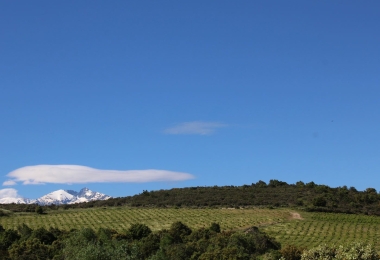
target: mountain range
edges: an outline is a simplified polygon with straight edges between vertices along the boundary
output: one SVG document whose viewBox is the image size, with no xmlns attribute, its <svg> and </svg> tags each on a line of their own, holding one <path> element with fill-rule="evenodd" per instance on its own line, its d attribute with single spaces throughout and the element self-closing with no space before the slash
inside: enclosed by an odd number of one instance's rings
<svg viewBox="0 0 380 260">
<path fill-rule="evenodd" d="M 0 198 L 0 204 L 8 204 L 12 203 L 19 204 L 30 204 L 49 205 L 54 204 L 58 205 L 63 204 L 72 204 L 76 203 L 87 202 L 97 200 L 106 200 L 112 197 L 95 191 L 92 191 L 87 188 L 83 188 L 78 192 L 71 190 L 65 190 L 61 189 L 50 193 L 43 196 L 37 199 L 19 198 Z"/>
</svg>

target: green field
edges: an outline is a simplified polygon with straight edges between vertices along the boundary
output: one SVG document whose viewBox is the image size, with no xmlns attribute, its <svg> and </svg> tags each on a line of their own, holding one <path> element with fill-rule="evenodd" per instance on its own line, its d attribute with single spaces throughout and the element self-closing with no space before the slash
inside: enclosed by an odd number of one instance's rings
<svg viewBox="0 0 380 260">
<path fill-rule="evenodd" d="M 252 226 L 258 226 L 270 235 L 275 237 L 281 244 L 292 244 L 309 248 L 322 243 L 335 243 L 339 244 L 356 241 L 373 243 L 379 251 L 380 247 L 380 217 L 372 216 L 325 213 L 314 213 L 297 211 L 290 209 L 269 209 L 261 208 L 239 209 L 188 209 L 184 208 L 176 209 L 153 209 L 118 207 L 104 208 L 80 209 L 49 211 L 45 214 L 39 215 L 32 213 L 15 213 L 7 217 L 0 217 L 0 224 L 5 228 L 14 228 L 23 223 L 34 229 L 40 227 L 54 227 L 65 229 L 88 227 L 95 229 L 100 227 L 114 229 L 120 231 L 127 229 L 132 223 L 143 223 L 147 225 L 153 230 L 168 228 L 173 222 L 180 221 L 192 228 L 207 227 L 213 222 L 220 223 L 223 230 L 242 229 Z"/>
<path fill-rule="evenodd" d="M 332 244 L 343 244 L 356 241 L 371 243 L 380 251 L 380 217 L 374 216 L 353 215 L 330 213 L 318 213 L 300 212 L 303 219 L 299 220 L 294 219 L 286 222 L 268 226 L 263 228 L 263 230 L 272 236 L 276 237 L 277 240 L 283 244 L 291 243 L 296 245 L 310 248 L 323 243 Z"/>
</svg>

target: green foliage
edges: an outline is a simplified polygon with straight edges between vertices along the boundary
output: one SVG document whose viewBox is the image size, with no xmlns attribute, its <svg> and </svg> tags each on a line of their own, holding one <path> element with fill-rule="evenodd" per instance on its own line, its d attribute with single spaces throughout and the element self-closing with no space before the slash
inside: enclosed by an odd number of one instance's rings
<svg viewBox="0 0 380 260">
<path fill-rule="evenodd" d="M 43 207 L 42 207 L 38 205 L 38 206 L 35 207 L 35 212 L 38 214 L 43 214 L 44 212 L 44 211 Z"/>
<path fill-rule="evenodd" d="M 9 252 L 9 258 L 12 260 L 23 260 L 27 259 L 30 260 L 51 259 L 52 257 L 51 253 L 48 246 L 42 243 L 37 238 L 33 238 L 19 243 L 15 243 L 10 247 Z"/>
<path fill-rule="evenodd" d="M 264 181 L 260 180 L 254 185 L 259 188 L 263 188 L 267 187 L 267 185 Z"/>
<path fill-rule="evenodd" d="M 93 230 L 86 228 L 72 233 L 66 238 L 63 241 L 63 245 L 61 254 L 60 254 L 63 259 L 81 260 L 105 260 L 122 259 L 126 259 L 128 255 L 128 251 L 131 255 L 131 248 L 127 248 L 129 247 L 121 241 L 114 240 L 110 240 L 105 237 L 100 241 Z M 104 235 L 103 231 L 99 232 Z"/>
<path fill-rule="evenodd" d="M 6 211 L 0 209 L 0 217 L 6 217 L 10 215 L 10 213 Z"/>
<path fill-rule="evenodd" d="M 368 260 L 379 260 L 380 258 L 380 257 L 372 245 L 368 244 L 367 245 L 359 242 L 355 242 L 357 243 L 353 243 L 346 246 L 340 245 L 336 250 L 336 259 L 344 260 L 347 259 Z"/>
<path fill-rule="evenodd" d="M 336 246 L 335 245 L 331 246 L 324 244 L 312 249 L 304 251 L 301 258 L 303 260 L 350 260 L 348 259 L 357 260 L 379 260 L 380 258 L 376 251 L 374 249 L 372 245 L 368 245 L 360 243 L 352 243 L 352 244 Z"/>
<path fill-rule="evenodd" d="M 93 229 L 89 228 L 84 228 L 78 231 L 74 231 L 75 237 L 79 240 L 83 240 L 85 242 L 93 242 L 97 240 L 97 238 L 96 234 Z"/>
<path fill-rule="evenodd" d="M 148 259 L 148 257 L 154 254 L 160 247 L 160 236 L 157 234 L 152 233 L 140 240 L 139 247 L 140 252 L 139 255 L 144 259 Z"/>
<path fill-rule="evenodd" d="M 131 239 L 135 239 L 139 240 L 143 238 L 148 236 L 152 231 L 151 230 L 148 226 L 144 224 L 136 223 L 137 224 L 132 224 L 130 228 L 128 230 L 128 234 L 133 238 Z"/>
<path fill-rule="evenodd" d="M 18 225 L 17 230 L 19 234 L 20 235 L 22 240 L 24 240 L 28 239 L 31 235 L 33 231 L 33 230 L 24 223 L 20 224 L 22 225 Z"/>
<path fill-rule="evenodd" d="M 317 186 L 312 180 L 312 182 L 306 183 L 305 187 L 306 185 L 306 187 L 311 189 L 316 187 Z"/>
<path fill-rule="evenodd" d="M 292 245 L 286 245 L 285 247 L 280 250 L 280 252 L 283 258 L 287 260 L 301 260 L 301 256 L 303 252 L 306 249 L 302 248 Z"/>
<path fill-rule="evenodd" d="M 346 260 L 380 260 L 379 256 L 372 246 L 359 243 L 352 243 L 344 246 L 322 245 L 308 250 L 299 247 L 288 245 L 281 249 L 280 245 L 276 240 L 254 226 L 243 231 L 222 231 L 216 232 L 220 226 L 214 223 L 210 228 L 201 228 L 193 230 L 181 222 L 177 221 L 172 224 L 168 230 L 162 230 L 155 233 L 151 232 L 150 228 L 142 224 L 135 224 L 132 229 L 126 232 L 136 231 L 136 236 L 125 236 L 115 230 L 106 228 L 99 228 L 97 232 L 90 228 L 84 228 L 67 232 L 54 228 L 47 229 L 43 228 L 31 229 L 26 225 L 19 225 L 17 231 L 0 227 L 0 239 L 2 247 L 0 251 L 0 259 L 24 259 L 61 259 L 102 260 L 125 259 L 175 260 L 188 259 L 239 259 L 246 260 L 253 259 L 270 260 L 274 259 L 289 260 L 307 260 L 322 259 L 327 260 L 331 259 Z"/>
<path fill-rule="evenodd" d="M 41 207 L 45 212 L 62 209 L 77 208 L 96 208 L 109 207 L 125 205 L 136 207 L 163 207 L 178 208 L 195 207 L 199 208 L 208 207 L 234 207 L 238 208 L 248 206 L 271 206 L 275 207 L 284 206 L 306 206 L 311 211 L 331 212 L 342 213 L 356 213 L 372 215 L 380 215 L 380 196 L 374 188 L 369 188 L 364 191 L 358 191 L 352 187 L 349 190 L 346 186 L 335 188 L 331 188 L 326 185 L 319 185 L 313 182 L 305 183 L 300 181 L 295 184 L 288 184 L 282 181 L 271 179 L 268 184 L 261 180 L 251 185 L 232 186 L 193 187 L 177 189 L 152 191 L 143 190 L 143 192 L 134 196 L 119 198 L 114 198 L 104 201 L 95 201 L 84 203 L 58 206 L 54 205 Z M 8 204 L 4 205 L 0 205 L 0 208 L 17 212 L 32 212 L 37 209 L 35 205 L 21 204 Z M 326 202 L 322 202 L 322 197 Z"/>
<path fill-rule="evenodd" d="M 51 245 L 56 239 L 56 238 L 53 233 L 50 232 L 44 228 L 41 227 L 31 232 L 30 239 L 36 239 L 42 243 L 42 244 Z"/>
<path fill-rule="evenodd" d="M 170 228 L 169 231 L 170 236 L 173 238 L 174 243 L 179 243 L 183 242 L 185 238 L 191 234 L 192 230 L 186 225 L 179 221 L 173 223 Z"/>
<path fill-rule="evenodd" d="M 97 232 L 97 237 L 99 241 L 104 242 L 105 242 L 114 238 L 114 237 L 118 237 L 115 235 L 118 234 L 117 231 L 107 228 L 99 228 Z"/>
<path fill-rule="evenodd" d="M 273 188 L 281 186 L 284 186 L 289 185 L 285 182 L 273 179 L 271 179 L 268 184 L 268 187 L 273 187 Z"/>
<path fill-rule="evenodd" d="M 11 229 L 7 229 L 0 232 L 0 251 L 5 250 L 6 250 L 11 246 L 13 242 L 17 241 L 20 237 L 16 231 Z"/>
<path fill-rule="evenodd" d="M 315 198 L 314 197 L 313 204 L 314 206 L 319 207 L 325 207 L 327 203 L 326 199 L 324 197 L 320 196 Z"/>
<path fill-rule="evenodd" d="M 211 225 L 209 229 L 212 231 L 217 232 L 215 233 L 219 233 L 221 232 L 221 228 L 219 224 L 214 222 L 212 223 L 211 224 Z"/>
</svg>

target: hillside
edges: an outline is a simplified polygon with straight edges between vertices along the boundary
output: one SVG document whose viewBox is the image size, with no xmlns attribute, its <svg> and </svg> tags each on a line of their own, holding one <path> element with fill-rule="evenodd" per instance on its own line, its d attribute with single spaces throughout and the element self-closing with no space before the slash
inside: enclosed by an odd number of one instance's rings
<svg viewBox="0 0 380 260">
<path fill-rule="evenodd" d="M 307 211 L 328 212 L 357 214 L 376 215 L 380 216 L 380 196 L 374 188 L 368 188 L 364 191 L 359 191 L 352 187 L 349 188 L 345 186 L 334 188 L 324 185 L 319 185 L 312 182 L 306 184 L 300 181 L 295 184 L 290 184 L 276 180 L 270 180 L 269 183 L 259 181 L 250 185 L 234 186 L 192 187 L 167 190 L 149 191 L 144 191 L 140 194 L 133 196 L 118 198 L 113 198 L 103 201 L 93 201 L 86 203 L 58 206 L 53 205 L 48 207 L 51 209 L 66 208 L 82 208 L 112 206 L 153 207 L 189 207 L 193 208 L 216 207 L 236 207 L 257 206 L 280 207 L 296 207 Z M 17 212 L 18 211 L 33 211 L 35 208 L 22 205 L 9 204 L 11 205 L 1 205 L 0 207 Z"/>
<path fill-rule="evenodd" d="M 49 210 L 44 214 L 39 215 L 35 213 L 14 213 L 7 216 L 0 217 L 0 225 L 7 229 L 17 229 L 21 225 L 26 224 L 31 228 L 36 230 L 43 228 L 48 230 L 52 227 L 64 230 L 80 230 L 84 228 L 90 228 L 96 231 L 100 228 L 114 230 L 122 232 L 135 223 L 142 223 L 148 225 L 155 233 L 169 228 L 172 223 L 181 221 L 193 229 L 197 229 L 209 226 L 213 223 L 219 223 L 221 230 L 227 232 L 231 230 L 245 230 L 250 227 L 255 226 L 277 240 L 283 246 L 291 244 L 301 247 L 311 248 L 324 243 L 331 244 L 343 244 L 355 242 L 363 242 L 372 244 L 380 251 L 380 245 L 378 238 L 380 234 L 380 218 L 376 216 L 367 216 L 363 215 L 327 213 L 297 211 L 287 208 L 273 209 L 254 207 L 242 209 L 218 209 L 158 208 L 108 207 L 104 208 L 72 209 L 66 210 Z"/>
</svg>

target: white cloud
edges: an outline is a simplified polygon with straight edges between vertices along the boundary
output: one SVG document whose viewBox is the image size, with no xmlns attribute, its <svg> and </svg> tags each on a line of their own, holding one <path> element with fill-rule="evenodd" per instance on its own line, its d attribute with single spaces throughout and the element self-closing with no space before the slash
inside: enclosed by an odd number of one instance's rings
<svg viewBox="0 0 380 260">
<path fill-rule="evenodd" d="M 124 171 L 114 170 L 104 170 L 96 169 L 84 166 L 74 165 L 37 165 L 35 166 L 28 166 L 17 169 L 6 175 L 11 179 L 4 182 L 3 185 L 8 185 L 12 183 L 21 182 L 26 185 L 31 184 L 60 183 L 66 184 L 83 183 L 121 182 L 137 183 L 163 181 L 181 181 L 195 178 L 193 175 L 186 173 L 152 169 L 144 170 L 128 170 Z"/>
<path fill-rule="evenodd" d="M 168 134 L 191 134 L 208 135 L 214 133 L 216 129 L 228 126 L 225 124 L 220 123 L 216 122 L 209 122 L 195 121 L 193 122 L 187 122 L 176 125 L 170 128 L 167 128 L 167 129 L 163 131 Z"/>
<path fill-rule="evenodd" d="M 12 180 L 7 180 L 9 181 L 6 181 L 2 184 L 5 186 L 12 186 L 18 184 L 16 182 Z"/>
<path fill-rule="evenodd" d="M 22 197 L 18 195 L 18 191 L 12 188 L 7 188 L 5 189 L 0 189 L 0 199 L 5 198 L 20 198 Z"/>
</svg>

